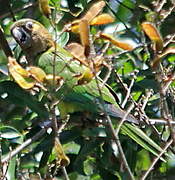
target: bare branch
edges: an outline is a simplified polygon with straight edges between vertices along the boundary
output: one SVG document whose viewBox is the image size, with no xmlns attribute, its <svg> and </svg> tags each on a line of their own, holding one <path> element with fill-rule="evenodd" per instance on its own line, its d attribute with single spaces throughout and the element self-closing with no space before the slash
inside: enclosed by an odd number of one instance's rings
<svg viewBox="0 0 175 180">
<path fill-rule="evenodd" d="M 38 133 L 31 138 L 27 140 L 16 148 L 16 149 L 13 150 L 3 158 L 2 157 L 1 162 L 2 164 L 8 161 L 16 155 L 25 148 L 37 140 L 45 134 L 46 130 L 47 129 L 41 129 Z"/>
<path fill-rule="evenodd" d="M 131 180 L 135 180 L 134 175 L 132 173 L 127 161 L 121 145 L 118 135 L 116 135 L 116 133 L 113 127 L 113 125 L 110 117 L 107 113 L 104 106 L 103 95 L 101 91 L 100 86 L 96 75 L 95 73 L 95 78 L 97 85 L 98 90 L 101 98 L 101 102 L 100 102 L 102 107 L 101 107 L 104 113 L 107 120 L 108 126 L 111 134 L 114 139 L 115 142 L 119 150 L 119 152 L 125 167 L 128 173 Z M 127 115 L 126 117 L 124 116 L 123 120 L 120 122 L 122 122 L 126 119 Z"/>
<path fill-rule="evenodd" d="M 122 126 L 126 119 L 129 114 L 134 107 L 134 103 L 132 103 L 127 110 L 125 114 L 121 120 L 119 124 L 117 129 L 116 130 L 116 136 L 118 136 L 121 126 Z"/>
<path fill-rule="evenodd" d="M 127 93 L 123 102 L 121 106 L 123 108 L 124 108 L 127 102 L 131 95 L 131 90 L 134 84 L 135 79 L 135 75 L 133 75 L 131 82 L 128 88 L 127 89 Z"/>
<path fill-rule="evenodd" d="M 7 57 L 11 56 L 12 58 L 13 54 L 6 39 L 3 32 L 2 28 L 0 28 L 0 45 L 2 48 L 4 52 Z"/>
<path fill-rule="evenodd" d="M 148 90 L 147 92 L 146 90 L 146 96 L 143 101 L 142 108 L 141 108 L 143 112 L 146 106 L 148 101 L 152 94 L 152 90 Z"/>
<path fill-rule="evenodd" d="M 160 153 L 154 160 L 149 168 L 145 173 L 140 179 L 141 180 L 145 180 L 150 172 L 152 171 L 154 166 L 161 157 L 167 150 L 173 142 L 172 138 L 166 145 L 162 151 Z"/>
<path fill-rule="evenodd" d="M 15 14 L 22 11 L 32 7 L 34 7 L 38 5 L 38 2 L 33 2 L 35 3 L 29 3 L 24 5 L 24 6 L 13 10 L 14 15 Z M 0 16 L 0 20 L 1 19 L 11 16 L 11 12 L 7 12 L 9 13 L 6 13 Z"/>
<path fill-rule="evenodd" d="M 71 180 L 69 178 L 65 167 L 62 167 L 62 171 L 64 175 L 65 180 Z"/>
<path fill-rule="evenodd" d="M 162 1 L 158 3 L 156 8 L 155 9 L 156 12 L 160 12 L 164 5 L 165 3 L 166 5 L 167 0 L 162 0 Z"/>
<path fill-rule="evenodd" d="M 156 124 L 154 125 L 159 125 L 157 124 L 162 125 L 168 125 L 168 121 L 167 121 L 163 119 L 148 119 L 149 123 L 153 125 Z M 175 125 L 175 121 L 169 120 L 169 123 L 174 126 Z"/>
</svg>

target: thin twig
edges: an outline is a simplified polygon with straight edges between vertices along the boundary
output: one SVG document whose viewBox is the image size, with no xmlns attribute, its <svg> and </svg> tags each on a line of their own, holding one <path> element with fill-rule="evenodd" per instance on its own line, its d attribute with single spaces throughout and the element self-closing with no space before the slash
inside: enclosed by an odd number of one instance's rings
<svg viewBox="0 0 175 180">
<path fill-rule="evenodd" d="M 16 21 L 16 19 L 13 11 L 11 5 L 10 0 L 7 0 L 8 7 L 13 20 L 14 21 Z"/>
<path fill-rule="evenodd" d="M 111 134 L 114 139 L 115 142 L 119 150 L 119 152 L 125 167 L 128 173 L 131 180 L 135 180 L 135 179 L 132 173 L 127 161 L 121 145 L 119 138 L 116 134 L 114 129 L 113 126 L 111 119 L 107 113 L 105 108 L 104 105 L 105 104 L 103 99 L 103 95 L 101 90 L 100 87 L 97 76 L 96 77 L 96 72 L 94 72 L 96 82 L 99 93 L 100 94 L 101 100 L 102 109 L 107 120 L 108 126 Z"/>
<path fill-rule="evenodd" d="M 16 155 L 25 148 L 41 137 L 43 136 L 44 133 L 45 135 L 46 129 L 42 128 L 44 129 L 42 129 L 35 135 L 31 138 L 27 140 L 20 145 L 15 149 L 13 150 L 3 158 L 2 158 L 1 162 L 2 164 L 6 162 L 7 161 L 8 161 Z"/>
<path fill-rule="evenodd" d="M 129 97 L 134 104 L 135 106 L 139 111 L 138 110 L 140 118 L 140 119 L 145 120 L 143 121 L 147 123 L 145 124 L 151 125 L 152 129 L 156 132 L 156 135 L 157 133 L 159 137 L 159 133 L 156 128 L 157 127 L 152 126 L 154 125 L 149 123 L 149 119 L 146 115 L 144 111 L 142 109 L 138 103 L 136 103 L 132 96 L 129 94 Z M 118 75 L 116 71 L 115 70 L 116 73 L 115 74 L 117 79 L 120 83 L 126 92 L 127 92 L 128 88 L 126 86 L 123 82 L 119 75 Z"/>
<path fill-rule="evenodd" d="M 171 76 L 171 80 L 170 80 L 163 85 L 162 89 L 162 93 L 165 94 L 166 94 L 167 91 L 172 82 L 173 80 L 174 82 L 175 76 L 175 70 Z"/>
<path fill-rule="evenodd" d="M 119 123 L 119 124 L 116 130 L 116 136 L 118 136 L 121 126 L 122 126 L 126 119 L 129 114 L 134 107 L 134 103 L 132 103 L 127 110 L 125 114 Z"/>
<path fill-rule="evenodd" d="M 38 2 L 33 2 L 35 3 L 30 3 L 26 4 L 22 7 L 14 9 L 13 12 L 15 14 L 22 11 L 27 9 L 38 5 Z M 9 13 L 6 13 L 0 16 L 0 20 L 1 19 L 11 16 L 11 12 L 7 12 Z"/>
<path fill-rule="evenodd" d="M 69 178 L 65 167 L 62 167 L 62 170 L 65 180 L 71 180 Z"/>
<path fill-rule="evenodd" d="M 54 139 L 53 137 L 54 143 L 54 147 L 58 146 L 57 147 L 57 152 L 60 159 L 60 164 L 64 166 L 60 167 L 62 168 L 63 173 L 65 180 L 69 180 L 69 178 L 65 167 L 63 167 L 68 164 L 69 164 L 69 158 L 65 155 L 64 151 L 60 142 L 59 135 L 60 133 L 63 129 L 67 123 L 68 119 L 62 126 L 58 128 L 58 125 L 56 115 L 56 111 L 57 105 L 60 101 L 60 98 L 59 100 L 55 99 L 54 95 L 53 94 L 56 93 L 57 89 L 56 84 L 56 67 L 57 49 L 57 45 L 55 40 L 55 46 L 53 60 L 53 84 L 52 91 L 53 89 L 53 93 L 52 95 L 51 93 L 52 100 L 51 107 L 50 105 L 51 110 L 52 118 L 51 116 L 52 123 L 52 127 L 54 131 Z M 56 19 L 57 7 L 56 5 L 56 10 L 53 19 L 50 19 L 50 22 L 54 30 L 55 35 L 55 39 L 57 39 L 58 35 L 56 25 Z M 66 164 L 63 163 L 65 162 Z"/>
<path fill-rule="evenodd" d="M 167 10 L 165 15 L 163 17 L 160 22 L 164 22 L 167 17 L 172 13 L 175 7 L 175 3 L 168 9 L 170 10 Z M 159 22 L 159 24 L 160 24 L 160 23 Z"/>
<path fill-rule="evenodd" d="M 166 87 L 165 89 L 164 84 L 161 80 L 160 82 L 160 76 L 164 78 L 166 77 L 164 70 L 161 64 L 159 64 L 157 71 L 161 71 L 157 73 L 156 78 L 157 81 L 160 85 L 160 104 L 162 117 L 166 120 L 167 120 L 168 124 L 168 125 L 170 129 L 171 136 L 175 144 L 175 140 L 174 129 L 171 123 L 169 122 L 173 119 L 171 114 L 169 110 L 166 98 L 166 93 L 168 86 L 169 87 L 169 83 L 167 87 L 166 85 Z"/>
<path fill-rule="evenodd" d="M 103 88 L 110 77 L 112 71 L 112 67 L 110 65 L 106 65 L 107 69 L 108 67 L 108 72 L 107 73 L 103 79 L 103 81 L 101 87 L 102 88 Z"/>
<path fill-rule="evenodd" d="M 162 151 L 160 153 L 154 160 L 147 171 L 145 173 L 140 179 L 141 180 L 145 180 L 150 172 L 154 169 L 153 168 L 157 162 L 166 151 L 173 142 L 172 138 L 166 145 Z"/>
<path fill-rule="evenodd" d="M 2 48 L 4 52 L 7 57 L 11 56 L 12 58 L 13 54 L 6 39 L 3 32 L 2 28 L 0 26 L 0 45 Z"/>
<path fill-rule="evenodd" d="M 119 150 L 119 152 L 125 167 L 129 175 L 131 180 L 135 180 L 135 179 L 131 171 L 127 161 L 125 155 L 123 151 L 123 149 L 120 142 L 119 138 L 116 134 L 112 124 L 112 122 L 109 116 L 106 116 L 110 130 L 113 136 L 115 142 Z"/>
<path fill-rule="evenodd" d="M 165 47 L 171 43 L 174 39 L 175 37 L 175 33 L 174 33 L 170 35 L 168 35 L 166 42 L 165 40 L 163 47 L 164 46 Z M 168 39 L 168 37 L 169 37 L 169 38 Z"/>
<path fill-rule="evenodd" d="M 53 93 L 57 92 L 56 91 L 56 62 L 57 54 L 56 56 L 57 49 L 57 45 L 55 40 L 54 42 L 54 48 L 53 61 L 53 65 L 52 69 L 53 71 L 52 75 L 53 73 L 52 89 Z M 58 135 L 58 127 L 57 120 L 55 112 L 56 112 L 56 104 L 51 106 L 52 122 L 52 127 L 54 131 L 54 137 L 55 139 Z M 56 6 L 56 10 L 54 14 L 53 19 L 50 19 L 50 23 L 54 30 L 55 35 L 55 39 L 57 39 L 57 31 L 55 22 L 56 18 L 57 7 Z M 52 96 L 52 101 L 55 102 L 55 100 L 54 96 L 50 95 Z"/>
<path fill-rule="evenodd" d="M 106 5 L 109 9 L 114 15 L 125 27 L 125 28 L 127 31 L 128 32 L 133 36 L 139 41 L 140 41 L 140 39 L 138 35 L 134 32 L 131 31 L 129 27 L 128 29 L 128 26 L 126 24 L 117 14 L 110 6 L 108 2 L 106 2 Z"/>
<path fill-rule="evenodd" d="M 106 5 L 115 16 L 125 27 L 128 32 L 132 35 L 135 36 L 136 39 L 139 40 L 141 39 L 137 36 L 137 34 L 131 31 L 126 24 L 117 14 L 109 5 L 106 1 Z"/>
<path fill-rule="evenodd" d="M 128 88 L 127 87 L 123 82 L 119 75 L 118 75 L 117 71 L 115 71 L 115 75 L 117 79 L 122 86 L 126 92 L 127 93 L 128 92 Z M 138 105 L 134 99 L 132 97 L 130 93 L 129 96 L 129 97 L 136 107 L 138 107 Z"/>
<path fill-rule="evenodd" d="M 101 84 L 101 89 L 102 89 L 110 77 L 112 69 L 111 65 L 107 64 L 106 61 L 106 59 L 103 63 L 104 66 L 107 67 L 108 71 L 106 75 L 103 79 L 102 86 Z M 104 53 L 106 52 L 110 45 L 109 41 L 102 50 L 101 55 L 100 55 L 102 59 L 104 57 Z"/>
<path fill-rule="evenodd" d="M 133 75 L 133 77 L 129 86 L 127 89 L 127 93 L 123 102 L 121 106 L 123 108 L 124 108 L 128 100 L 131 95 L 131 90 L 134 84 L 135 80 L 135 75 Z"/>
<path fill-rule="evenodd" d="M 56 106 L 53 106 L 51 110 L 51 117 L 52 115 L 51 119 L 52 123 L 52 128 L 54 131 L 54 136 L 57 137 L 58 135 L 58 127 L 57 120 L 55 112 L 56 110 Z"/>
<path fill-rule="evenodd" d="M 149 123 L 150 124 L 152 124 L 155 125 L 153 124 L 158 125 L 168 125 L 168 121 L 167 121 L 163 119 L 148 119 Z M 175 125 L 175 121 L 169 120 L 169 123 L 174 126 Z"/>
<path fill-rule="evenodd" d="M 162 9 L 164 5 L 167 1 L 168 0 L 163 0 L 159 3 L 158 4 L 156 8 L 155 7 L 155 12 L 160 12 Z"/>
<path fill-rule="evenodd" d="M 2 180 L 6 180 L 6 176 L 8 171 L 8 167 L 10 163 L 11 159 L 11 158 L 7 161 L 9 162 L 4 163 L 2 169 L 3 167 L 3 175 Z M 9 155 L 11 156 L 11 153 L 12 149 L 10 145 L 9 149 L 10 151 Z"/>
<path fill-rule="evenodd" d="M 3 168 L 2 175 L 0 176 L 0 180 L 6 180 L 6 177 L 8 169 L 9 162 L 5 163 L 7 164 L 3 164 L 2 170 Z"/>
<path fill-rule="evenodd" d="M 170 112 L 169 111 L 168 105 L 164 95 L 161 94 L 162 106 L 163 106 L 162 109 L 163 116 L 165 119 L 166 121 L 167 119 L 167 123 L 169 127 L 172 139 L 173 139 L 175 145 L 175 138 L 174 129 L 171 123 L 170 123 L 172 120 L 172 116 Z"/>
<path fill-rule="evenodd" d="M 141 110 L 142 109 L 143 112 L 145 108 L 149 99 L 152 95 L 152 89 L 151 89 L 147 91 L 146 92 L 146 96 L 143 100 L 142 106 Z"/>
</svg>

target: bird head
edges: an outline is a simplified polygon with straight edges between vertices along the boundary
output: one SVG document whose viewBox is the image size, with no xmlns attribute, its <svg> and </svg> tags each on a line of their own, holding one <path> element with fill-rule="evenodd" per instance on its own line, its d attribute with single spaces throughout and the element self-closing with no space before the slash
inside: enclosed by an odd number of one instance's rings
<svg viewBox="0 0 175 180">
<path fill-rule="evenodd" d="M 43 25 L 36 21 L 32 19 L 21 19 L 14 23 L 11 27 L 11 33 L 14 38 L 20 46 L 24 52 L 26 56 L 26 57 L 29 62 L 34 61 L 37 56 L 45 52 L 49 49 L 54 46 L 54 42 L 50 34 L 46 28 Z"/>
</svg>

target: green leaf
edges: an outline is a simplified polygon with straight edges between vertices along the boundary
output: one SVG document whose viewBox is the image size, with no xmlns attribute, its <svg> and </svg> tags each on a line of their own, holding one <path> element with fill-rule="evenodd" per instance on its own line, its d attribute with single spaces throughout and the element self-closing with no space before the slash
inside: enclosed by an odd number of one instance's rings
<svg viewBox="0 0 175 180">
<path fill-rule="evenodd" d="M 23 140 L 23 138 L 22 134 L 15 129 L 15 128 L 8 126 L 1 126 L 0 128 L 1 138 L 12 140 L 10 141 L 14 143 L 22 144 Z"/>
<path fill-rule="evenodd" d="M 70 129 L 72 130 L 67 130 L 63 131 L 60 135 L 60 138 L 61 144 L 65 144 L 69 142 L 74 140 L 82 135 L 82 132 L 80 128 L 75 127 L 75 128 Z"/>
<path fill-rule="evenodd" d="M 86 129 L 83 133 L 84 136 L 97 137 L 106 137 L 107 136 L 106 133 L 105 129 L 101 127 L 95 127 L 97 128 Z"/>
<path fill-rule="evenodd" d="M 80 149 L 80 145 L 74 142 L 70 142 L 65 144 L 64 143 L 63 148 L 65 153 L 68 154 L 78 154 Z"/>
<path fill-rule="evenodd" d="M 144 149 L 143 149 L 137 153 L 137 159 L 136 168 L 136 172 L 141 174 L 142 172 L 148 170 L 148 168 L 149 168 L 151 164 L 151 160 L 150 157 L 149 152 Z"/>
<path fill-rule="evenodd" d="M 77 158 L 76 159 L 73 164 L 74 164 L 75 170 L 81 174 L 85 174 L 84 169 L 83 161 L 84 163 L 84 161 L 87 157 L 89 155 L 103 142 L 103 139 L 98 139 L 100 138 L 93 140 L 85 142 L 84 146 L 81 148 L 80 153 L 79 153 Z"/>
<path fill-rule="evenodd" d="M 62 36 L 59 36 L 59 38 L 57 42 L 61 47 L 63 47 L 68 43 L 69 39 L 69 33 L 67 32 L 65 32 L 60 35 Z"/>
<path fill-rule="evenodd" d="M 10 159 L 8 167 L 7 174 L 6 173 L 7 180 L 15 180 L 16 178 L 15 179 L 16 171 L 16 162 L 17 158 L 16 157 L 12 157 L 14 158 Z"/>
<path fill-rule="evenodd" d="M 123 74 L 121 73 L 128 74 L 134 71 L 135 68 L 133 62 L 131 61 L 127 61 L 129 62 L 124 63 L 124 66 L 117 72 L 121 74 Z"/>
<path fill-rule="evenodd" d="M 145 89 L 143 90 L 148 89 L 152 89 L 156 91 L 158 88 L 158 83 L 153 79 L 144 79 L 142 80 L 138 82 L 137 81 L 137 86 L 139 86 L 142 90 Z"/>
<path fill-rule="evenodd" d="M 143 139 L 153 147 L 157 150 L 161 152 L 162 150 L 162 148 L 157 144 L 143 132 L 141 129 L 134 125 L 128 124 L 125 125 L 137 135 L 141 138 Z"/>
<path fill-rule="evenodd" d="M 140 129 L 140 133 L 142 134 L 138 134 L 137 135 L 139 127 L 138 129 L 136 126 L 130 127 L 133 126 L 129 124 L 125 124 L 121 129 L 123 133 L 127 134 L 130 138 L 131 138 L 137 143 L 145 149 L 147 150 L 156 156 L 158 156 L 158 154 L 161 150 L 162 152 L 162 148 L 159 146 L 150 138 L 142 131 Z M 162 157 L 161 160 L 165 162 L 165 161 Z"/>
<path fill-rule="evenodd" d="M 174 63 L 175 59 L 175 55 L 172 55 L 168 57 L 168 61 L 172 63 Z"/>
<path fill-rule="evenodd" d="M 85 162 L 84 160 L 84 171 L 86 175 L 93 175 L 94 174 L 94 170 L 95 168 L 96 162 L 95 158 L 90 157 L 89 156 Z"/>
<path fill-rule="evenodd" d="M 27 106 L 28 107 L 33 111 L 37 113 L 40 117 L 47 119 L 48 118 L 48 114 L 47 110 L 42 103 L 37 100 L 36 97 L 33 96 L 26 91 L 19 87 L 16 83 L 9 81 L 5 81 L 0 83 L 0 95 L 7 94 L 6 100 L 7 98 L 11 103 L 16 104 L 23 107 Z"/>
</svg>

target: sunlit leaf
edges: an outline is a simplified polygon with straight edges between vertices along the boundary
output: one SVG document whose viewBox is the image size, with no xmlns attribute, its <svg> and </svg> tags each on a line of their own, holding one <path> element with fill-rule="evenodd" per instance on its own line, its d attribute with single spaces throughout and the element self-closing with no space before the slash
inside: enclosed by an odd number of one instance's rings
<svg viewBox="0 0 175 180">
<path fill-rule="evenodd" d="M 55 138 L 54 151 L 57 157 L 58 157 L 59 165 L 63 166 L 67 166 L 70 162 L 69 158 L 65 155 L 63 148 L 60 142 L 57 138 Z"/>
<path fill-rule="evenodd" d="M 90 25 L 100 25 L 112 23 L 114 22 L 114 18 L 110 15 L 106 13 L 102 13 L 104 14 L 99 15 L 93 19 L 90 23 Z"/>
<path fill-rule="evenodd" d="M 8 70 L 6 65 L 0 65 L 0 72 L 7 76 L 8 76 Z"/>
<path fill-rule="evenodd" d="M 67 32 L 65 32 L 60 35 L 58 41 L 57 39 L 57 43 L 59 44 L 59 46 L 63 47 L 68 43 L 70 36 L 69 38 L 69 33 Z M 57 47 L 58 49 L 58 46 Z"/>
<path fill-rule="evenodd" d="M 11 75 L 14 79 L 19 85 L 21 87 L 24 89 L 28 89 L 32 88 L 35 84 L 35 80 L 30 77 L 30 73 L 17 63 L 17 61 L 13 58 L 9 57 L 8 59 L 9 61 L 8 65 L 9 71 Z"/>
<path fill-rule="evenodd" d="M 15 128 L 8 126 L 2 126 L 1 128 L 0 126 L 1 137 L 7 139 L 13 139 L 22 137 L 22 134 L 15 129 Z"/>
<path fill-rule="evenodd" d="M 15 61 L 17 60 L 11 57 L 8 57 L 8 65 L 9 69 L 12 69 L 22 76 L 25 77 L 29 77 L 30 75 L 31 74 L 20 65 L 17 63 L 19 62 Z"/>
<path fill-rule="evenodd" d="M 14 79 L 18 84 L 18 85 L 24 89 L 31 89 L 33 86 L 34 88 L 35 82 L 34 80 L 30 78 L 26 78 L 22 76 L 13 69 L 14 68 L 9 67 L 9 71 L 12 76 Z"/>
<path fill-rule="evenodd" d="M 92 158 L 89 157 L 85 162 L 84 160 L 84 171 L 86 175 L 90 175 L 94 174 L 94 170 L 96 163 L 96 162 L 95 158 L 90 157 Z"/>
<path fill-rule="evenodd" d="M 141 24 L 142 28 L 146 34 L 155 44 L 155 48 L 157 51 L 161 51 L 163 48 L 163 41 L 161 36 L 158 30 L 152 23 L 148 22 L 144 22 Z"/>
<path fill-rule="evenodd" d="M 101 0 L 99 1 L 98 1 L 93 4 L 82 18 L 82 19 L 86 20 L 90 23 L 94 17 L 95 17 L 101 12 L 105 5 L 105 2 Z"/>
<path fill-rule="evenodd" d="M 68 143 L 67 143 L 64 145 L 63 146 L 65 153 L 70 154 L 76 154 L 77 155 L 80 149 L 80 145 L 74 142 L 70 142 Z"/>
<path fill-rule="evenodd" d="M 67 49 L 75 59 L 76 59 L 81 63 L 87 66 L 88 66 L 87 62 L 86 61 L 85 53 L 83 52 L 85 52 L 85 48 L 81 45 L 77 43 L 72 43 L 68 44 L 66 48 L 67 48 Z"/>
<path fill-rule="evenodd" d="M 89 69 L 91 68 L 86 68 L 83 74 L 79 76 L 81 77 L 78 77 L 78 85 L 86 84 L 92 80 L 94 76 L 93 72 Z"/>
<path fill-rule="evenodd" d="M 77 19 L 71 23 L 71 31 L 75 33 L 79 33 L 80 31 L 79 27 L 79 23 L 83 20 L 83 21 L 87 21 L 90 26 L 92 20 L 100 13 L 105 5 L 105 2 L 101 0 L 100 0 L 96 2 L 89 8 L 89 9 L 84 16 L 81 17 L 83 18 Z M 109 17 L 107 18 L 110 19 Z M 95 21 L 97 21 L 96 19 Z M 108 20 L 110 21 L 112 20 Z"/>
<path fill-rule="evenodd" d="M 32 77 L 38 81 L 38 82 L 43 83 L 46 77 L 46 74 L 41 68 L 37 67 L 31 66 L 27 68 L 27 70 L 31 75 Z"/>
<path fill-rule="evenodd" d="M 55 88 L 60 88 L 63 84 L 64 83 L 64 79 L 63 78 L 59 76 L 55 76 L 51 74 L 50 74 L 46 75 L 46 76 L 44 80 L 44 83 L 47 85 L 51 86 L 55 85 L 57 87 Z"/>
<path fill-rule="evenodd" d="M 156 68 L 159 63 L 161 60 L 163 58 L 169 54 L 175 54 L 175 47 L 169 47 L 166 49 L 160 54 L 155 57 L 151 63 L 152 67 L 155 68 Z"/>
<path fill-rule="evenodd" d="M 153 11 L 148 11 L 150 12 L 146 13 L 145 17 L 148 22 L 150 22 L 155 23 L 158 18 L 158 13 Z"/>
<path fill-rule="evenodd" d="M 80 32 L 79 29 L 79 24 L 80 20 L 75 20 L 71 23 L 71 27 L 69 28 L 71 28 L 71 32 L 78 34 Z"/>
<path fill-rule="evenodd" d="M 100 36 L 102 38 L 109 41 L 114 45 L 119 48 L 123 49 L 124 50 L 128 50 L 129 51 L 134 49 L 130 44 L 123 42 L 119 41 L 115 39 L 111 36 L 107 34 L 103 33 L 101 33 Z"/>
<path fill-rule="evenodd" d="M 84 53 L 86 57 L 88 57 L 90 52 L 90 48 L 89 35 L 89 28 L 88 21 L 83 19 L 83 20 L 80 21 L 79 25 L 80 35 L 81 43 L 85 49 Z"/>
</svg>

